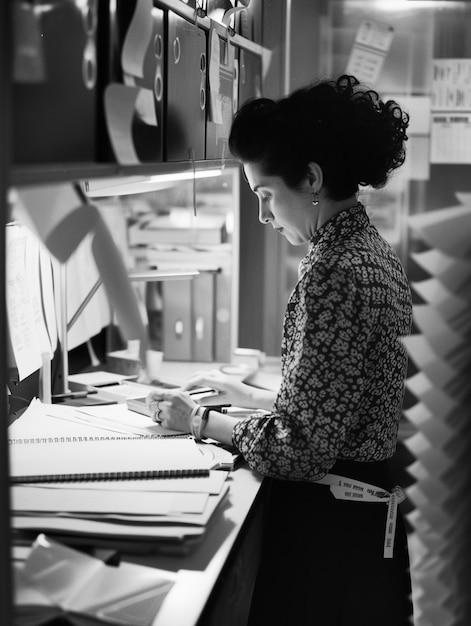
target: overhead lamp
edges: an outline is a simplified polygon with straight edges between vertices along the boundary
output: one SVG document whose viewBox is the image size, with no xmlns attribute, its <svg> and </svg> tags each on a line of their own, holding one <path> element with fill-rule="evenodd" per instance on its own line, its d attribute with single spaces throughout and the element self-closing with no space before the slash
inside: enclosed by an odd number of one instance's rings
<svg viewBox="0 0 471 626">
<path fill-rule="evenodd" d="M 174 182 L 185 181 L 215 177 L 222 175 L 222 169 L 203 169 L 201 170 L 189 170 L 178 172 L 163 172 L 156 175 L 146 176 L 132 176 L 89 180 L 84 182 L 82 186 L 84 191 L 88 197 L 104 197 L 126 195 L 145 193 L 167 188 Z"/>
<path fill-rule="evenodd" d="M 153 176 L 150 176 L 147 182 L 151 184 L 155 182 L 171 182 L 183 180 L 188 180 L 208 178 L 220 176 L 222 173 L 222 169 L 208 169 L 191 172 L 178 172 L 166 174 L 161 174 Z"/>
</svg>

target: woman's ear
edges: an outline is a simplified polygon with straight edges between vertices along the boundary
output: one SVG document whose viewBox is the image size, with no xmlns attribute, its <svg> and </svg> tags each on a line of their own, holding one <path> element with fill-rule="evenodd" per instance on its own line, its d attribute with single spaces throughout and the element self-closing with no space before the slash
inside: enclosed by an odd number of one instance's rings
<svg viewBox="0 0 471 626">
<path fill-rule="evenodd" d="M 307 176 L 309 183 L 313 190 L 318 192 L 321 188 L 323 183 L 323 173 L 321 167 L 315 162 L 310 162 L 308 165 L 308 169 Z"/>
</svg>

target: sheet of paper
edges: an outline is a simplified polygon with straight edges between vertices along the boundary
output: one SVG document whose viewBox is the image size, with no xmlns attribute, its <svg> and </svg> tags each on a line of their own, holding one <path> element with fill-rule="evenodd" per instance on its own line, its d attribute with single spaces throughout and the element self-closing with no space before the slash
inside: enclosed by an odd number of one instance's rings
<svg viewBox="0 0 471 626">
<path fill-rule="evenodd" d="M 15 528 L 33 530 L 39 530 L 50 533 L 78 533 L 83 536 L 90 534 L 95 537 L 115 537 L 118 541 L 133 538 L 146 540 L 154 538 L 183 540 L 187 537 L 196 537 L 202 534 L 216 509 L 224 500 L 230 487 L 226 484 L 220 494 L 207 496 L 207 505 L 202 513 L 171 513 L 161 516 L 145 515 L 106 514 L 100 515 L 60 514 L 56 512 L 52 515 L 47 513 L 37 514 L 32 513 L 17 515 L 13 515 Z M 179 498 L 184 496 L 180 493 Z"/>
<path fill-rule="evenodd" d="M 136 3 L 133 16 L 129 26 L 126 32 L 121 54 L 121 64 L 124 72 L 131 75 L 142 78 L 144 77 L 144 62 L 147 49 L 152 43 L 153 32 L 151 15 L 153 7 L 153 0 L 141 0 Z"/>
<path fill-rule="evenodd" d="M 178 432 L 165 429 L 145 416 L 140 415 L 127 409 L 126 405 L 107 405 L 100 407 L 102 414 L 109 417 L 100 417 L 99 407 L 90 406 L 86 412 L 85 407 L 76 407 L 59 404 L 47 404 L 35 399 L 30 404 L 26 411 L 15 421 L 8 428 L 9 439 L 32 439 L 37 438 L 44 441 L 71 438 L 78 440 L 85 440 L 103 437 L 116 437 L 137 436 L 158 437 L 174 435 Z"/>
<path fill-rule="evenodd" d="M 435 58 L 432 62 L 432 89 L 431 93 L 432 109 L 432 122 L 431 163 L 471 163 L 471 60 L 467 58 Z"/>
<path fill-rule="evenodd" d="M 117 84 L 109 84 L 105 91 L 105 107 L 107 127 L 115 155 L 119 163 L 127 165 L 135 165 L 140 163 L 139 159 L 134 147 L 132 132 L 132 122 L 140 92 L 140 88 Z"/>
<path fill-rule="evenodd" d="M 166 595 L 177 579 L 177 574 L 158 569 L 124 562 L 117 566 L 109 566 L 100 560 L 55 542 L 41 533 L 34 544 L 30 554 L 23 567 L 16 570 L 15 600 L 18 607 L 34 606 L 40 595 L 40 606 L 48 598 L 50 607 L 57 607 L 59 616 L 61 610 L 91 616 L 96 620 L 126 626 L 150 626 Z"/>
<path fill-rule="evenodd" d="M 81 513 L 92 517 L 98 514 L 114 516 L 114 514 L 150 516 L 162 516 L 171 513 L 185 513 L 200 514 L 204 512 L 209 495 L 204 493 L 181 493 L 140 491 L 136 492 L 128 491 L 87 489 L 82 483 L 82 489 L 69 489 L 65 487 L 58 489 L 50 489 L 34 486 L 23 485 L 17 486 L 13 485 L 11 489 L 12 508 L 16 513 L 23 512 L 37 513 L 41 512 Z"/>
<path fill-rule="evenodd" d="M 174 430 L 165 428 L 159 424 L 154 422 L 148 417 L 128 409 L 126 404 L 116 404 L 118 405 L 91 406 L 78 407 L 74 419 L 87 422 L 94 428 L 101 428 L 104 430 L 113 430 L 121 434 L 132 434 L 142 436 L 159 436 L 163 437 L 186 436 L 187 434 Z M 112 407 L 111 411 L 106 409 L 108 409 Z"/>
<path fill-rule="evenodd" d="M 51 256 L 43 245 L 40 245 L 39 263 L 40 265 L 40 280 L 42 295 L 42 303 L 44 311 L 44 318 L 51 345 L 52 352 L 56 351 L 58 344 L 58 317 L 56 314 L 54 292 L 54 288 L 53 269 Z"/>
<path fill-rule="evenodd" d="M 20 380 L 22 380 L 40 368 L 42 364 L 41 347 L 38 330 L 35 326 L 40 311 L 33 309 L 32 294 L 30 290 L 31 277 L 26 266 L 26 255 L 27 243 L 31 240 L 26 229 L 16 225 L 11 225 L 6 228 L 6 303 L 9 333 L 12 347 Z M 40 276 L 36 276 L 37 281 Z"/>
<path fill-rule="evenodd" d="M 77 374 L 69 375 L 69 381 L 91 386 L 103 386 L 117 384 L 129 379 L 129 376 L 101 370 L 86 372 Z"/>
<path fill-rule="evenodd" d="M 69 324 L 90 292 L 101 279 L 100 273 L 95 262 L 92 250 L 93 234 L 89 232 L 70 256 L 65 265 L 67 298 L 67 323 Z M 102 284 L 93 296 L 68 332 L 68 350 L 73 349 L 81 345 L 101 332 L 101 330 L 110 324 L 112 320 L 112 315 L 109 300 Z M 56 307 L 60 312 L 61 302 L 61 264 L 57 261 L 53 264 L 56 289 Z"/>
<path fill-rule="evenodd" d="M 356 76 L 360 81 L 364 81 L 369 85 L 373 85 L 378 81 L 388 52 L 391 46 L 394 34 L 394 29 L 391 25 L 381 22 L 373 20 L 364 20 L 357 31 L 353 47 L 346 68 L 345 73 Z"/>
</svg>

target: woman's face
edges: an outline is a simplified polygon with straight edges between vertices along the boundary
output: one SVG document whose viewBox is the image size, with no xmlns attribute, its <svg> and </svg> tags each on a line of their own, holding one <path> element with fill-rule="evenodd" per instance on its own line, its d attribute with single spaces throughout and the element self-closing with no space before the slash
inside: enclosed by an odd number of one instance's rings
<svg viewBox="0 0 471 626">
<path fill-rule="evenodd" d="M 312 203 L 312 189 L 307 178 L 297 190 L 288 187 L 280 177 L 263 175 L 257 163 L 244 163 L 245 174 L 252 191 L 257 195 L 259 202 L 259 221 L 264 224 L 271 224 L 273 228 L 285 236 L 292 245 L 300 245 L 309 241 L 315 233 L 317 220 L 317 212 Z"/>
</svg>

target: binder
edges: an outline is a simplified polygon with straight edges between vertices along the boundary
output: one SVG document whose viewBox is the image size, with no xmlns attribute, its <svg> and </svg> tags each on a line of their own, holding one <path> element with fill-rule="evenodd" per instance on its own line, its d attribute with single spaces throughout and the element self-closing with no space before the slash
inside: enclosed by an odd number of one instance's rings
<svg viewBox="0 0 471 626">
<path fill-rule="evenodd" d="M 16 164 L 96 161 L 97 109 L 100 98 L 97 85 L 98 69 L 97 55 L 98 3 L 93 0 L 39 0 L 33 3 L 12 3 L 15 27 L 14 74 L 12 111 L 13 115 L 13 160 Z"/>
<path fill-rule="evenodd" d="M 192 294 L 193 314 L 192 325 L 193 329 L 192 338 L 192 357 L 194 361 L 201 362 L 210 362 L 214 360 L 214 330 L 215 292 L 215 273 L 202 271 L 196 279 L 192 281 Z"/>
<path fill-rule="evenodd" d="M 192 290 L 191 281 L 167 281 L 162 283 L 162 293 L 163 303 L 162 320 L 163 336 L 162 338 L 163 350 L 166 360 L 187 361 L 192 359 L 191 319 L 192 303 Z"/>
<path fill-rule="evenodd" d="M 215 284 L 215 300 L 214 323 L 214 361 L 228 364 L 231 360 L 232 355 L 231 344 L 231 326 L 232 320 L 231 309 L 232 305 L 231 282 L 231 276 L 223 270 L 214 276 Z"/>
<path fill-rule="evenodd" d="M 205 158 L 206 88 L 206 34 L 202 29 L 169 10 L 168 14 L 167 61 L 167 84 L 165 153 L 167 161 L 176 161 L 194 159 L 200 160 Z"/>
</svg>

